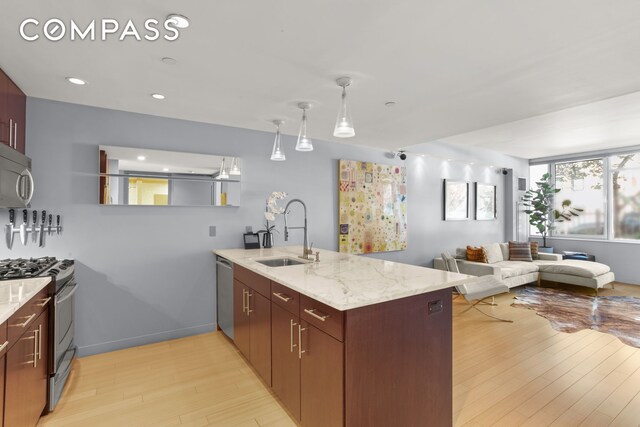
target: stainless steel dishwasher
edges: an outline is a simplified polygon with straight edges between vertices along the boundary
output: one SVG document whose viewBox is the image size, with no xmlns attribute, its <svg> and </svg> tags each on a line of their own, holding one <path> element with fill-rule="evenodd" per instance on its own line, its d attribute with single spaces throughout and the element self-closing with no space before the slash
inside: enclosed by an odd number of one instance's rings
<svg viewBox="0 0 640 427">
<path fill-rule="evenodd" d="M 216 260 L 217 268 L 216 266 L 217 292 L 217 321 L 218 325 L 225 335 L 232 339 L 234 338 L 233 329 L 233 305 L 234 301 L 233 294 L 233 263 L 223 257 L 217 256 Z"/>
</svg>

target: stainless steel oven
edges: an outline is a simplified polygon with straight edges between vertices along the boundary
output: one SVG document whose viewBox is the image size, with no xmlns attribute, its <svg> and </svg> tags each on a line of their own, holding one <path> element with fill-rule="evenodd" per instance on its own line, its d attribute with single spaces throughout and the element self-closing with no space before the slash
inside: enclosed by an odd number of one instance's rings
<svg viewBox="0 0 640 427">
<path fill-rule="evenodd" d="M 73 360 L 76 356 L 77 350 L 74 339 L 75 326 L 74 322 L 75 304 L 75 297 L 78 287 L 74 272 L 74 265 L 72 260 L 62 260 L 44 273 L 43 275 L 49 275 L 55 279 L 55 285 L 54 306 L 51 332 L 52 342 L 51 352 L 53 356 L 52 360 L 49 389 L 49 412 L 54 409 L 60 398 L 70 372 Z"/>
</svg>

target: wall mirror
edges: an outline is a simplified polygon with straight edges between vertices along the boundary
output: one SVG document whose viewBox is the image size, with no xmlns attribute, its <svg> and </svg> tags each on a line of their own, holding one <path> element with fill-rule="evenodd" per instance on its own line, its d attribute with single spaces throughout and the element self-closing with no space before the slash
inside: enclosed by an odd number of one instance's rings
<svg viewBox="0 0 640 427">
<path fill-rule="evenodd" d="M 240 184 L 242 167 L 240 158 L 127 147 L 109 146 L 99 146 L 99 171 L 100 175 L 99 194 L 99 203 L 105 205 L 158 206 L 213 206 L 232 207 L 239 206 L 241 189 Z"/>
</svg>

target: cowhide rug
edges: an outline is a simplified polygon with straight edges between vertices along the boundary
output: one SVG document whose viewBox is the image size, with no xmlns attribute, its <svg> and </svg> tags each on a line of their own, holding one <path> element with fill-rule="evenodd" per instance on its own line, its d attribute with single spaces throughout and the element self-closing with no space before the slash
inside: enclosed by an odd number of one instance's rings
<svg viewBox="0 0 640 427">
<path fill-rule="evenodd" d="M 575 332 L 585 329 L 591 329 L 616 336 L 624 343 L 634 347 L 640 348 L 640 298 L 625 296 L 617 296 L 595 297 L 546 288 L 537 288 L 527 287 L 517 294 L 512 306 L 533 309 L 539 315 L 549 320 L 552 327 L 556 330 L 563 332 Z"/>
</svg>

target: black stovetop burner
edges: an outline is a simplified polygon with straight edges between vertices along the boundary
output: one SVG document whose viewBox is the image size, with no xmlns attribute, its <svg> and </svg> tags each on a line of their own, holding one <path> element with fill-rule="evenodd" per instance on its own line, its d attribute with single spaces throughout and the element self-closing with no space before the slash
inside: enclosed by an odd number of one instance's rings
<svg viewBox="0 0 640 427">
<path fill-rule="evenodd" d="M 37 277 L 46 270 L 56 264 L 57 259 L 53 257 L 41 257 L 43 258 L 20 259 L 8 259 L 0 261 L 0 280 L 4 280 L 28 278 Z"/>
</svg>

